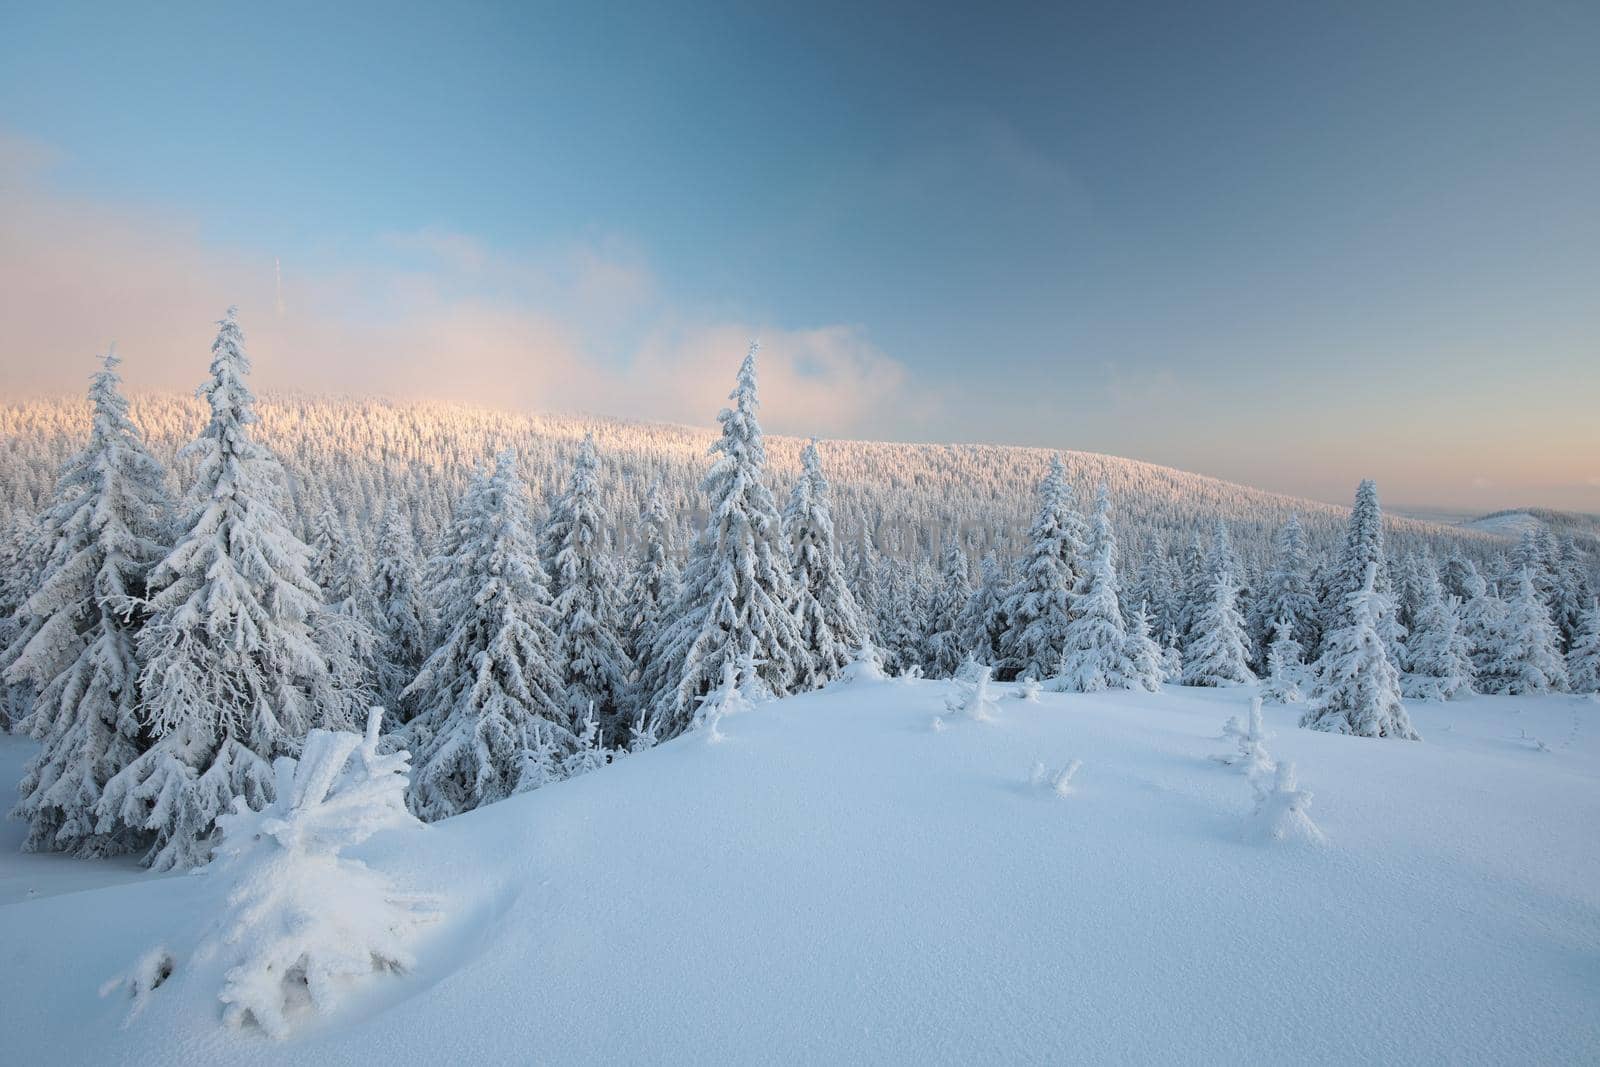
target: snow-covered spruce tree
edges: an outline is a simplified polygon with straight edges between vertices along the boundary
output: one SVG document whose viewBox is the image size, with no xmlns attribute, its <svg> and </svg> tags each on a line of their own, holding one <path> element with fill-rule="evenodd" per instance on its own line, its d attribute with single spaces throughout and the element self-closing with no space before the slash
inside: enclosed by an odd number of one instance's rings
<svg viewBox="0 0 1600 1067">
<path fill-rule="evenodd" d="M 980 579 L 963 609 L 960 624 L 960 645 L 971 655 L 983 664 L 996 665 L 1002 657 L 1001 646 L 1008 626 L 1004 612 L 1007 583 L 1005 572 L 992 551 L 984 556 L 980 566 Z"/>
<path fill-rule="evenodd" d="M 929 606 L 925 644 L 927 654 L 926 669 L 931 677 L 952 677 L 970 651 L 963 633 L 963 618 L 973 593 L 969 578 L 968 558 L 956 538 L 947 538 L 942 558 L 941 581 Z"/>
<path fill-rule="evenodd" d="M 1174 618 L 1174 633 L 1178 647 L 1186 646 L 1196 618 L 1204 613 L 1210 603 L 1215 574 L 1208 566 L 1207 557 L 1200 535 L 1195 532 L 1177 564 L 1177 606 Z"/>
<path fill-rule="evenodd" d="M 789 541 L 792 572 L 793 612 L 802 647 L 795 658 L 796 675 L 791 686 L 796 693 L 817 688 L 838 677 L 870 636 L 864 617 L 848 585 L 836 547 L 829 486 L 821 466 L 815 439 L 802 450 L 802 472 L 795 485 L 782 521 Z"/>
<path fill-rule="evenodd" d="M 1152 638 L 1147 614 L 1142 604 L 1135 612 L 1132 623 L 1127 630 L 1124 649 L 1124 658 L 1128 666 L 1128 687 L 1158 693 L 1162 683 L 1167 676 L 1167 666 L 1163 648 Z"/>
<path fill-rule="evenodd" d="M 0 678 L 10 662 L 28 643 L 34 630 L 43 624 L 43 617 L 29 614 L 25 609 L 26 602 L 41 583 L 53 552 L 58 532 L 48 521 L 50 508 L 48 499 L 35 513 L 31 505 L 18 517 L 7 573 L 0 573 L 0 586 L 7 604 L 13 605 L 11 614 L 1 621 L 6 643 L 0 646 Z M 0 681 L 0 706 L 8 722 L 8 729 L 18 733 L 30 733 L 33 708 L 38 692 L 31 680 L 24 679 L 14 684 Z"/>
<path fill-rule="evenodd" d="M 307 568 L 308 575 L 317 586 L 325 591 L 331 588 L 336 580 L 341 551 L 350 536 L 325 485 L 318 495 L 308 534 L 307 544 L 310 553 Z"/>
<path fill-rule="evenodd" d="M 1446 598 L 1431 559 L 1421 560 L 1417 573 L 1421 606 L 1415 616 L 1409 651 L 1409 670 L 1402 678 L 1403 693 L 1407 698 L 1442 701 L 1471 690 L 1472 666 L 1467 638 L 1462 631 L 1459 614 L 1459 602 L 1455 597 Z"/>
<path fill-rule="evenodd" d="M 758 677 L 776 697 L 789 693 L 805 649 L 791 609 L 793 600 L 790 566 L 776 505 L 764 481 L 765 449 L 757 417 L 756 345 L 752 345 L 742 364 L 731 397 L 735 405 L 719 413 L 723 434 L 710 448 L 717 458 L 702 485 L 710 508 L 706 526 L 690 554 L 676 617 L 658 639 L 647 677 L 652 706 L 668 738 L 690 727 L 701 696 L 719 682 L 724 661 L 752 648 Z"/>
<path fill-rule="evenodd" d="M 1315 648 L 1317 633 L 1317 603 L 1311 589 L 1305 533 L 1297 515 L 1292 515 L 1274 538 L 1274 560 L 1265 578 L 1262 595 L 1254 600 L 1250 621 L 1249 632 L 1264 662 L 1279 623 L 1287 621 L 1291 628 L 1290 636 L 1304 651 Z"/>
<path fill-rule="evenodd" d="M 211 410 L 208 425 L 184 451 L 198 460 L 187 516 L 174 547 L 148 574 L 148 620 L 140 635 L 142 719 L 153 745 L 107 783 L 97 810 L 99 833 L 155 835 L 146 862 L 158 869 L 193 866 L 209 859 L 214 821 L 238 795 L 257 807 L 272 799 L 272 758 L 294 752 L 314 722 L 335 729 L 350 725 L 366 693 L 340 684 L 354 679 L 346 649 L 324 645 L 317 632 L 324 615 L 321 591 L 306 573 L 308 551 L 279 512 L 284 474 L 269 450 L 251 438 L 255 401 L 245 382 L 250 366 L 233 308 L 229 310 L 212 347 L 211 378 L 199 391 Z"/>
<path fill-rule="evenodd" d="M 1300 682 L 1304 669 L 1302 648 L 1294 638 L 1295 626 L 1291 619 L 1280 619 L 1274 622 L 1267 658 L 1267 674 L 1261 689 L 1262 696 L 1277 703 L 1298 703 L 1302 698 Z"/>
<path fill-rule="evenodd" d="M 328 630 L 323 643 L 338 640 L 348 653 L 357 678 L 356 684 L 363 686 L 373 695 L 403 686 L 410 678 L 401 679 L 385 659 L 378 635 L 378 623 L 382 608 L 376 598 L 372 578 L 372 562 L 361 539 L 347 536 L 336 548 L 332 581 L 325 589 L 329 610 L 318 625 Z"/>
<path fill-rule="evenodd" d="M 1151 633 L 1158 634 L 1169 628 L 1176 613 L 1176 589 L 1175 580 L 1162 538 L 1158 534 L 1150 537 L 1145 553 L 1125 584 L 1122 599 L 1125 621 L 1131 627 L 1134 613 L 1143 605 Z"/>
<path fill-rule="evenodd" d="M 0 496 L 0 733 L 19 731 L 32 706 L 33 686 L 25 681 L 13 684 L 4 680 L 5 669 L 14 656 L 12 650 L 21 651 L 17 643 L 26 623 L 20 610 L 37 584 L 27 563 L 29 537 L 35 526 L 34 517 Z"/>
<path fill-rule="evenodd" d="M 639 553 L 627 586 L 623 624 L 629 660 L 636 673 L 636 680 L 648 673 L 647 664 L 653 648 L 669 618 L 680 593 L 680 575 L 672 556 L 671 528 L 658 483 L 653 483 L 642 506 L 638 529 Z"/>
<path fill-rule="evenodd" d="M 23 851 L 58 851 L 85 856 L 104 856 L 132 851 L 148 843 L 141 832 L 120 824 L 99 833 L 96 810 L 106 783 L 136 759 L 145 742 L 140 722 L 137 635 L 144 620 L 141 600 L 149 570 L 162 555 L 172 513 L 161 466 L 146 449 L 119 390 L 118 357 L 108 353 L 88 392 L 92 415 L 87 445 L 66 462 L 45 521 L 52 550 L 39 585 L 21 608 L 31 619 L 26 638 L 8 657 L 7 680 L 30 683 L 39 694 L 30 726 L 41 747 L 25 768 L 13 817 L 29 823 Z"/>
<path fill-rule="evenodd" d="M 404 710 L 398 694 L 414 678 L 432 648 L 433 612 L 425 592 L 411 520 L 391 497 L 386 507 L 378 542 L 378 556 L 372 574 L 372 591 L 379 611 L 375 622 L 383 669 L 378 682 L 378 696 L 385 706 L 396 712 Z"/>
<path fill-rule="evenodd" d="M 450 539 L 452 554 L 445 567 L 439 607 L 450 628 L 403 695 L 418 711 L 401 736 L 417 759 L 409 803 L 418 816 L 431 822 L 502 799 L 514 793 L 535 749 L 553 744 L 562 758 L 576 749 L 572 712 L 553 666 L 556 637 L 552 630 L 555 615 L 529 526 L 527 496 L 512 451 L 499 455 L 492 476 L 478 474 L 458 509 Z"/>
<path fill-rule="evenodd" d="M 1072 599 L 1072 616 L 1066 632 L 1062 657 L 1052 685 L 1072 692 L 1095 692 L 1113 688 L 1130 688 L 1140 684 L 1127 657 L 1127 633 L 1123 623 L 1116 563 L 1116 541 L 1109 515 L 1109 495 L 1103 483 L 1098 489 L 1086 561 Z"/>
<path fill-rule="evenodd" d="M 1560 544 L 1555 566 L 1555 602 L 1552 607 L 1553 620 L 1563 637 L 1564 647 L 1570 648 L 1581 631 L 1583 616 L 1594 597 L 1584 562 L 1573 537 L 1564 537 Z"/>
<path fill-rule="evenodd" d="M 541 538 L 541 560 L 549 580 L 549 589 L 557 621 L 556 669 L 563 682 L 573 723 L 592 710 L 603 728 L 614 737 L 626 730 L 631 669 L 617 613 L 620 603 L 611 562 L 605 551 L 606 516 L 596 475 L 597 461 L 592 436 L 586 436 L 579 448 L 567 489 L 555 502 Z"/>
<path fill-rule="evenodd" d="M 1515 695 L 1567 691 L 1568 685 L 1565 664 L 1558 649 L 1559 638 L 1544 599 L 1539 595 L 1532 567 L 1525 564 L 1519 572 L 1487 661 L 1487 670 L 1479 676 L 1479 686 L 1484 692 Z"/>
<path fill-rule="evenodd" d="M 1420 740 L 1403 706 L 1398 672 L 1389 657 L 1377 629 L 1383 611 L 1392 609 L 1375 589 L 1378 563 L 1370 561 L 1361 587 L 1346 597 L 1348 602 L 1342 616 L 1348 623 L 1324 634 L 1324 651 L 1318 662 L 1316 681 L 1300 723 L 1302 727 L 1357 736 Z"/>
<path fill-rule="evenodd" d="M 1492 668 L 1505 612 L 1505 603 L 1489 591 L 1487 583 L 1470 562 L 1465 562 L 1465 571 L 1460 574 L 1461 587 L 1467 591 L 1460 607 L 1460 627 L 1471 664 L 1471 683 L 1473 688 L 1487 692 L 1482 679 L 1486 679 Z"/>
<path fill-rule="evenodd" d="M 1347 627 L 1351 621 L 1351 594 L 1363 588 L 1368 566 L 1376 566 L 1374 592 L 1378 594 L 1381 612 L 1376 624 L 1391 660 L 1398 631 L 1388 620 L 1395 615 L 1387 558 L 1384 543 L 1383 519 L 1375 483 L 1370 479 L 1360 482 L 1347 526 L 1344 546 L 1328 582 L 1328 594 L 1321 606 L 1320 628 L 1324 634 Z M 1395 661 L 1393 665 L 1398 670 L 1402 665 Z"/>
<path fill-rule="evenodd" d="M 1576 693 L 1591 693 L 1600 692 L 1600 601 L 1595 601 L 1581 615 L 1572 644 L 1567 655 L 1567 668 L 1570 690 Z"/>
<path fill-rule="evenodd" d="M 1184 660 L 1191 659 L 1191 647 L 1200 642 L 1211 642 L 1210 631 L 1203 621 L 1211 617 L 1214 605 L 1216 581 L 1219 576 L 1226 574 L 1233 590 L 1233 602 L 1241 620 L 1240 638 L 1246 654 L 1246 665 L 1253 659 L 1248 631 L 1243 622 L 1243 603 L 1239 581 L 1240 568 L 1226 523 L 1219 520 L 1214 523 L 1211 545 L 1198 565 L 1196 581 L 1185 584 L 1195 586 L 1195 593 L 1202 598 L 1193 603 L 1188 613 L 1188 628 L 1184 634 Z"/>
<path fill-rule="evenodd" d="M 1522 529 L 1518 543 L 1510 555 L 1510 587 L 1502 590 L 1502 595 L 1511 596 L 1524 570 L 1529 573 L 1539 599 L 1550 609 L 1554 607 L 1556 600 L 1556 577 L 1555 573 L 1556 551 L 1553 538 L 1548 528 L 1541 524 L 1536 528 Z"/>
<path fill-rule="evenodd" d="M 860 528 L 849 570 L 848 584 L 861 611 L 863 623 L 868 629 L 870 639 L 875 646 L 881 644 L 881 635 L 878 628 L 879 607 L 878 564 L 877 554 L 873 546 L 869 529 L 864 523 Z"/>
<path fill-rule="evenodd" d="M 1215 687 L 1255 683 L 1256 678 L 1249 668 L 1243 619 L 1237 609 L 1237 588 L 1231 570 L 1223 569 L 1213 578 L 1211 600 L 1191 622 L 1191 637 L 1183 656 L 1181 683 L 1186 686 Z"/>
<path fill-rule="evenodd" d="M 880 582 L 881 606 L 885 614 L 880 623 L 885 660 L 895 673 L 903 675 L 912 670 L 922 672 L 924 655 L 923 642 L 928 605 L 925 586 L 920 579 L 919 569 L 915 562 L 884 556 L 885 577 Z"/>
<path fill-rule="evenodd" d="M 1057 454 L 1039 488 L 1039 508 L 1029 532 L 1029 542 L 1018 581 L 1008 595 L 1005 610 L 1008 628 L 1002 647 L 1005 668 L 1011 677 L 1030 676 L 1041 679 L 1054 675 L 1059 667 L 1071 618 L 1072 593 L 1082 573 L 1082 561 L 1086 551 L 1084 525 L 1073 510 L 1061 458 Z"/>
</svg>

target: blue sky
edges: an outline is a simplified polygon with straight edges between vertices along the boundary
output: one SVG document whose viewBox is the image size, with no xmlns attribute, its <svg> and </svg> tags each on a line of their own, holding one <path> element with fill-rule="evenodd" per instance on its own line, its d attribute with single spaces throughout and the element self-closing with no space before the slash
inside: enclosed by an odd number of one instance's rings
<svg viewBox="0 0 1600 1067">
<path fill-rule="evenodd" d="M 1600 511 L 1600 207 L 1600 4 L 1274 4 L 780 5 L 163 5 L 158 13 L 121 6 L 4 4 L 0 37 L 0 134 L 9 154 L 4 255 L 15 274 L 0 358 L 23 387 L 73 386 L 72 355 L 117 336 L 136 385 L 196 378 L 214 299 L 239 300 L 267 384 L 409 391 L 704 422 L 715 412 L 745 335 L 759 332 L 774 354 L 768 421 L 778 430 L 930 440 L 991 440 L 1118 453 L 1339 501 L 1361 476 L 1377 476 L 1391 501 L 1470 508 L 1539 502 Z M 403 349 L 403 370 L 387 373 L 373 348 Z"/>
</svg>

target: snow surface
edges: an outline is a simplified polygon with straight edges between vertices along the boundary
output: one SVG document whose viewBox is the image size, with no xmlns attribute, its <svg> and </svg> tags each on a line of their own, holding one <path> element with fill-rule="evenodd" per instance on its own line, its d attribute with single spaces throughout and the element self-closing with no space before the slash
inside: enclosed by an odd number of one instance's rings
<svg viewBox="0 0 1600 1067">
<path fill-rule="evenodd" d="M 1425 743 L 1362 739 L 1294 728 L 1299 708 L 1266 707 L 1267 751 L 1294 765 L 1324 843 L 1267 841 L 1251 827 L 1254 796 L 1247 777 L 1212 760 L 1225 718 L 1246 714 L 1252 689 L 1040 695 L 1038 703 L 1002 698 L 990 722 L 951 716 L 935 731 L 950 684 L 857 681 L 722 719 L 720 744 L 694 733 L 593 773 L 426 828 L 382 833 L 352 853 L 411 891 L 435 894 L 446 918 L 421 940 L 414 973 L 374 976 L 330 1018 L 303 1017 L 285 1041 L 221 1024 L 220 962 L 179 967 L 127 1026 L 128 1000 L 96 989 L 182 930 L 216 889 L 209 875 L 148 881 L 0 906 L 0 1023 L 12 1062 L 444 1063 L 1005 1062 L 1594 1062 L 1600 1055 L 1600 702 L 1570 696 L 1500 697 L 1408 706 Z M 1059 767 L 1082 761 L 1065 796 L 1032 784 L 1035 764 Z"/>
<path fill-rule="evenodd" d="M 134 857 L 111 860 L 89 860 L 55 854 L 23 853 L 19 848 L 27 834 L 27 824 L 2 817 L 16 801 L 15 784 L 21 780 L 26 763 L 39 749 L 39 744 L 29 738 L 0 733 L 0 906 L 26 900 L 158 877 L 140 868 Z M 4 957 L 0 955 L 0 968 L 4 967 Z M 0 1005 L 0 1018 L 5 1009 Z"/>
</svg>

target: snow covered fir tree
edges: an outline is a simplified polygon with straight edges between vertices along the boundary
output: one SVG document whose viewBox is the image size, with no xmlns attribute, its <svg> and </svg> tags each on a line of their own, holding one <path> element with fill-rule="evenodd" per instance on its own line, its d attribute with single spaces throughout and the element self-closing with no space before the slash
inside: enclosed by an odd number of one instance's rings
<svg viewBox="0 0 1600 1067">
<path fill-rule="evenodd" d="M 798 692 L 815 688 L 837 678 L 869 638 L 864 616 L 846 582 L 843 565 L 838 553 L 827 479 L 824 474 L 815 440 L 801 452 L 802 472 L 795 485 L 783 519 L 793 563 L 793 612 L 799 632 L 800 652 L 796 657 L 794 687 Z"/>
<path fill-rule="evenodd" d="M 631 669 L 619 618 L 620 603 L 614 565 L 604 543 L 610 524 L 599 496 L 596 455 L 592 437 L 585 437 L 577 454 L 568 488 L 557 500 L 544 526 L 540 557 L 549 582 L 553 613 L 561 623 L 556 639 L 556 665 L 574 722 L 592 708 L 614 737 L 624 725 Z"/>
<path fill-rule="evenodd" d="M 251 369 L 238 323 L 230 308 L 212 347 L 211 377 L 201 389 L 211 419 L 185 455 L 196 463 L 185 516 L 172 547 L 146 574 L 143 602 L 147 617 L 139 634 L 141 725 L 150 745 L 107 781 L 96 808 L 99 834 L 153 837 L 148 860 L 157 869 L 192 866 L 208 859 L 215 820 L 240 795 L 253 805 L 271 800 L 273 757 L 293 753 L 312 726 L 339 729 L 351 724 L 367 693 L 340 688 L 335 679 L 348 676 L 347 649 L 325 639 L 323 594 L 308 574 L 308 550 L 278 509 L 284 492 L 281 470 L 269 450 L 253 439 L 254 398 L 244 380 Z"/>
<path fill-rule="evenodd" d="M 415 757 L 410 804 L 424 820 L 438 820 L 501 799 L 559 776 L 556 768 L 577 749 L 577 717 L 554 665 L 558 662 L 557 619 L 529 520 L 527 497 L 513 453 L 500 454 L 492 473 L 482 473 L 462 502 L 450 536 L 451 554 L 443 560 L 433 598 L 450 628 L 401 697 L 419 710 L 404 730 L 402 743 Z"/>
<path fill-rule="evenodd" d="M 792 565 L 775 501 L 765 482 L 766 454 L 757 414 L 756 345 L 750 346 L 729 399 L 735 404 L 719 413 L 723 436 L 711 446 L 716 458 L 702 486 L 710 507 L 705 527 L 695 543 L 685 570 L 674 619 L 658 637 L 644 685 L 651 694 L 651 712 L 660 720 L 665 737 L 687 730 L 701 697 L 719 683 L 727 659 L 748 653 L 761 684 L 775 697 L 788 694 L 808 654 L 793 609 Z"/>
<path fill-rule="evenodd" d="M 1004 608 L 1007 628 L 1001 640 L 1002 669 L 1010 676 L 1042 679 L 1054 676 L 1061 663 L 1072 614 L 1072 595 L 1081 577 L 1086 550 L 1084 525 L 1073 508 L 1061 458 L 1055 456 L 1038 492 L 1039 508 L 1028 536 L 1028 546 L 1016 583 L 1010 591 Z"/>
<path fill-rule="evenodd" d="M 65 466 L 43 520 L 44 540 L 52 546 L 35 590 L 17 607 L 16 634 L 3 657 L 8 682 L 29 685 L 38 692 L 26 727 L 42 746 L 25 770 L 13 816 L 29 823 L 24 849 L 101 856 L 133 851 L 147 844 L 146 828 L 113 821 L 102 831 L 98 810 L 107 782 L 123 773 L 139 755 L 144 734 L 138 638 L 146 613 L 144 598 L 150 570 L 164 553 L 172 516 L 162 467 L 146 450 L 119 389 L 118 358 L 108 353 L 89 390 L 92 418 L 87 445 Z"/>
</svg>

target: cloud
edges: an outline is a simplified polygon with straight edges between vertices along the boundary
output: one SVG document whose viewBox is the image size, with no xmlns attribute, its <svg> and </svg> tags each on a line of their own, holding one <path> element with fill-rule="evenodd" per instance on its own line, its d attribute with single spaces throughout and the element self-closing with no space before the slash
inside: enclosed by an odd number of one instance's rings
<svg viewBox="0 0 1600 1067">
<path fill-rule="evenodd" d="M 214 321 L 228 304 L 239 304 L 260 387 L 433 397 L 528 410 L 577 410 L 705 425 L 722 404 L 750 338 L 762 337 L 763 416 L 769 428 L 781 432 L 874 436 L 914 429 L 938 408 L 937 400 L 857 328 L 835 323 L 799 330 L 697 313 L 670 300 L 642 253 L 617 238 L 523 254 L 506 253 L 471 235 L 434 228 L 379 236 L 371 265 L 337 268 L 302 262 L 291 249 L 226 246 L 204 240 L 194 219 L 140 205 L 98 202 L 52 190 L 48 184 L 49 150 L 32 142 L 0 138 L 0 376 L 8 393 L 77 390 L 93 367 L 93 356 L 114 340 L 127 361 L 124 371 L 133 388 L 189 388 L 203 376 Z"/>
</svg>

